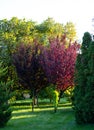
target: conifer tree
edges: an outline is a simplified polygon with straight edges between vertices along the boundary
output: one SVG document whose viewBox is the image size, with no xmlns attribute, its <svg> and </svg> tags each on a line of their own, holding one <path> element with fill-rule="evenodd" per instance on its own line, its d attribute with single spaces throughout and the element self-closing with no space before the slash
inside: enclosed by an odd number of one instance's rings
<svg viewBox="0 0 94 130">
<path fill-rule="evenodd" d="M 0 127 L 4 127 L 8 121 L 11 117 L 11 111 L 10 106 L 8 102 L 11 97 L 10 91 L 9 87 L 10 87 L 12 82 L 11 81 L 7 81 L 7 68 L 4 68 L 1 62 L 0 65 Z"/>
<path fill-rule="evenodd" d="M 87 117 L 88 119 L 88 115 L 86 118 L 87 113 L 87 109 L 89 106 L 89 104 L 85 101 L 88 99 L 84 99 L 87 97 L 88 92 L 87 87 L 88 89 L 87 84 L 87 80 L 89 71 L 88 68 L 88 64 L 90 59 L 88 54 L 89 50 L 89 47 L 91 43 L 92 39 L 91 40 L 91 35 L 87 32 L 85 33 L 84 33 L 82 45 L 81 50 L 81 54 L 78 55 L 76 63 L 75 78 L 75 85 L 73 103 L 75 112 L 76 122 L 79 124 L 83 123 L 87 123 L 88 122 Z M 89 84 L 90 86 L 88 87 L 91 87 L 91 85 Z"/>
<path fill-rule="evenodd" d="M 87 78 L 86 87 L 84 101 L 84 109 L 85 107 L 84 118 L 86 123 L 94 123 L 94 41 L 92 41 L 89 48 L 88 53 L 88 59 L 89 59 L 88 63 L 88 67 L 87 74 L 88 72 Z"/>
</svg>

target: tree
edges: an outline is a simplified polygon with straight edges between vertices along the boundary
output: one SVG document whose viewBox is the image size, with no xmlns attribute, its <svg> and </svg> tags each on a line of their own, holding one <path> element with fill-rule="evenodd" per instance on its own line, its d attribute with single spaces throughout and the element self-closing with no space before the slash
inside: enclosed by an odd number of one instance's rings
<svg viewBox="0 0 94 130">
<path fill-rule="evenodd" d="M 74 41 L 76 38 L 76 32 L 75 25 L 71 22 L 67 22 L 65 26 L 64 27 L 64 32 L 66 35 L 69 41 L 71 38 L 71 41 Z"/>
<path fill-rule="evenodd" d="M 88 60 L 89 58 L 88 64 L 88 68 L 87 73 L 88 73 L 87 77 L 86 92 L 85 90 L 86 94 L 85 92 L 84 105 L 85 105 L 84 108 L 85 106 L 84 110 L 85 108 L 84 117 L 85 123 L 94 123 L 94 41 L 92 41 L 89 47 L 88 52 Z"/>
<path fill-rule="evenodd" d="M 11 117 L 11 114 L 12 110 L 10 108 L 10 104 L 8 102 L 12 95 L 10 92 L 10 86 L 12 85 L 12 81 L 9 81 L 7 78 L 7 68 L 4 68 L 2 63 L 0 61 L 0 127 L 4 127 Z"/>
<path fill-rule="evenodd" d="M 91 90 L 92 86 L 91 80 L 93 76 L 93 75 L 90 74 L 90 70 L 92 70 L 93 69 L 91 65 L 93 65 L 93 61 L 92 57 L 93 57 L 92 53 L 94 51 L 89 48 L 91 48 L 90 46 L 94 44 L 90 44 L 92 43 L 91 35 L 87 32 L 85 33 L 84 33 L 82 45 L 81 50 L 81 54 L 78 55 L 76 63 L 75 72 L 75 82 L 74 97 L 73 101 L 75 113 L 76 121 L 79 124 L 84 123 L 88 123 L 92 122 L 93 120 L 91 121 L 91 118 L 94 117 L 94 115 L 91 116 L 92 112 L 91 111 L 93 110 L 90 110 L 93 104 L 91 106 L 91 101 L 94 101 L 92 100 L 91 100 L 91 96 L 89 95 L 92 95 L 93 91 L 88 91 Z M 93 70 L 91 73 L 93 74 Z M 93 49 L 93 45 L 92 47 L 92 49 Z"/>
<path fill-rule="evenodd" d="M 33 41 L 34 38 L 35 40 L 36 36 L 42 44 L 48 44 L 48 41 L 49 37 L 54 38 L 56 38 L 58 35 L 59 37 L 63 34 L 66 34 L 67 35 L 67 39 L 69 40 L 71 40 L 69 39 L 74 40 L 76 36 L 76 32 L 75 25 L 71 22 L 69 22 L 64 25 L 56 22 L 51 18 L 49 18 L 45 20 L 40 24 L 38 24 L 33 21 L 28 21 L 24 19 L 18 19 L 17 17 L 13 17 L 9 20 L 6 19 L 0 20 L 0 41 L 2 41 L 4 43 L 9 43 L 13 45 L 23 42 L 25 43 L 29 43 Z"/>
<path fill-rule="evenodd" d="M 59 98 L 59 91 L 55 89 L 57 88 L 52 84 L 49 85 L 51 86 L 46 87 L 46 94 L 47 92 L 49 99 L 50 97 L 50 103 L 52 99 L 54 107 L 54 112 L 58 111 L 57 110 Z"/>
<path fill-rule="evenodd" d="M 55 84 L 56 85 L 58 89 L 63 91 L 67 89 L 70 86 L 74 86 L 74 71 L 76 58 L 77 54 L 77 50 L 79 49 L 79 45 L 76 42 L 72 44 L 71 42 L 69 46 L 68 47 L 67 49 L 65 45 L 66 44 L 65 35 L 61 37 L 61 39 L 58 38 L 58 37 L 54 39 L 49 41 L 50 43 L 49 47 L 44 47 L 43 51 L 42 49 L 41 60 L 40 59 L 41 63 L 41 64 L 46 74 L 48 80 L 51 84 Z"/>
<path fill-rule="evenodd" d="M 39 56 L 40 52 L 39 45 L 37 42 L 34 42 L 34 44 L 20 44 L 20 47 L 19 45 L 16 51 L 13 55 L 13 62 L 16 68 L 17 73 L 19 78 L 20 83 L 26 88 L 30 90 L 33 94 L 33 98 L 32 111 L 34 110 L 34 100 L 36 97 L 38 93 L 41 89 L 41 88 L 45 87 L 45 86 L 47 83 L 47 81 L 41 66 L 40 67 L 39 60 Z"/>
<path fill-rule="evenodd" d="M 2 42 L 7 43 L 15 44 L 19 42 L 23 42 L 24 40 L 24 43 L 32 42 L 34 35 L 35 32 L 34 31 L 35 22 L 31 21 L 27 21 L 24 19 L 19 19 L 16 17 L 11 18 L 13 19 L 8 20 L 6 19 L 0 20 L 0 30 L 1 28 L 0 33 L 0 41 L 4 41 Z"/>
<path fill-rule="evenodd" d="M 34 29 L 35 23 L 36 22 L 31 21 L 27 21 L 24 19 L 19 19 L 15 17 L 14 17 L 9 20 L 6 19 L 0 20 L 0 61 L 3 61 L 3 63 L 6 68 L 7 65 L 8 69 L 8 73 L 9 79 L 14 80 L 15 85 L 13 87 L 15 88 L 11 88 L 12 90 L 12 91 L 16 89 L 18 89 L 19 83 L 18 85 L 18 80 L 17 75 L 15 69 L 15 68 L 12 63 L 12 55 L 15 51 L 16 50 L 16 46 L 18 46 L 21 42 L 25 41 L 24 42 L 26 45 L 27 43 L 32 41 L 34 37 L 35 33 Z"/>
<path fill-rule="evenodd" d="M 5 67 L 6 68 L 7 66 L 7 75 L 9 80 L 13 80 L 14 81 L 14 85 L 11 86 L 11 91 L 12 91 L 18 87 L 18 80 L 17 75 L 15 69 L 15 68 L 12 63 L 12 54 L 14 50 L 14 46 L 13 48 L 10 44 L 8 44 L 1 42 L 0 43 L 0 62 L 3 62 L 3 67 Z"/>
<path fill-rule="evenodd" d="M 35 28 L 37 33 L 37 37 L 38 37 L 40 42 L 43 44 L 48 45 L 49 43 L 49 38 L 56 38 L 57 36 L 60 37 L 65 34 L 66 34 L 68 42 L 69 42 L 71 38 L 71 41 L 74 41 L 76 38 L 76 32 L 75 25 L 71 22 L 67 22 L 65 25 L 63 24 L 58 23 L 53 20 L 53 18 L 49 18 L 45 20 L 40 24 L 36 25 Z"/>
</svg>

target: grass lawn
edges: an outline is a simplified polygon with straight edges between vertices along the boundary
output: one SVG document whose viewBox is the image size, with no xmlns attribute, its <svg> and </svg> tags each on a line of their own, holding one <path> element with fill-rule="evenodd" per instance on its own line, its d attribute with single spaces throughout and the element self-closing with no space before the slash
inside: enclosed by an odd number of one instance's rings
<svg viewBox="0 0 94 130">
<path fill-rule="evenodd" d="M 0 130 L 94 130 L 94 125 L 77 125 L 75 121 L 74 113 L 72 109 L 71 104 L 63 100 L 61 105 L 61 103 L 60 102 L 57 113 L 54 113 L 53 110 L 52 104 L 51 104 L 47 101 L 40 101 L 40 106 L 38 109 L 36 106 L 35 111 L 36 112 L 32 112 L 30 104 L 30 100 L 25 100 L 23 101 L 17 101 L 13 107 L 13 110 L 12 117 L 5 128 L 1 128 Z"/>
</svg>

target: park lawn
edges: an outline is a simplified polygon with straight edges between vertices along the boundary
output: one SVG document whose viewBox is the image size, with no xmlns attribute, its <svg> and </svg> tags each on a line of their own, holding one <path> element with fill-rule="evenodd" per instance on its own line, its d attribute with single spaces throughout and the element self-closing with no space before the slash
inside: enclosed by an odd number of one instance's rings
<svg viewBox="0 0 94 130">
<path fill-rule="evenodd" d="M 78 125 L 76 124 L 73 110 L 71 104 L 68 102 L 63 101 L 63 102 L 59 104 L 58 111 L 55 113 L 54 114 L 52 103 L 51 105 L 48 101 L 44 101 L 44 100 L 40 102 L 40 106 L 39 108 L 35 107 L 35 111 L 33 112 L 32 113 L 30 102 L 32 101 L 28 100 L 24 100 L 22 101 L 17 101 L 12 107 L 13 111 L 12 113 L 12 117 L 9 122 L 8 122 L 6 127 L 0 129 L 1 130 L 94 130 L 94 125 Z"/>
</svg>

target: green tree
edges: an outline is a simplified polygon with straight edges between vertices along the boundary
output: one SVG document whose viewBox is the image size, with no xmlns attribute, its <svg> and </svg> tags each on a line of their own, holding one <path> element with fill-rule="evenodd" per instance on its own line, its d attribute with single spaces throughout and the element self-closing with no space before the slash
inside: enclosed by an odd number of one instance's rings
<svg viewBox="0 0 94 130">
<path fill-rule="evenodd" d="M 49 18 L 47 19 L 40 24 L 35 26 L 37 33 L 37 37 L 39 38 L 40 42 L 42 42 L 44 44 L 49 44 L 49 40 L 47 39 L 52 38 L 56 38 L 57 36 L 60 37 L 65 34 L 66 34 L 68 42 L 71 40 L 72 41 L 74 41 L 76 38 L 76 31 L 75 26 L 72 22 L 68 22 L 64 25 L 65 24 L 62 24 L 55 22 L 53 18 Z"/>
<path fill-rule="evenodd" d="M 0 127 L 4 127 L 8 121 L 11 117 L 11 112 L 13 111 L 11 111 L 9 102 L 8 102 L 12 95 L 11 96 L 10 89 L 11 84 L 12 86 L 12 81 L 8 81 L 7 76 L 7 68 L 4 68 L 2 63 L 0 61 Z"/>
<path fill-rule="evenodd" d="M 86 87 L 84 101 L 83 99 L 84 105 L 84 110 L 85 108 L 84 112 L 83 117 L 84 115 L 84 122 L 87 123 L 94 123 L 94 41 L 92 41 L 89 47 L 88 54 L 88 60 L 89 58 L 88 65 L 87 75 L 88 73 L 87 78 Z"/>
<path fill-rule="evenodd" d="M 64 32 L 66 35 L 66 37 L 69 38 L 67 39 L 72 41 L 76 40 L 77 36 L 76 38 L 76 32 L 75 25 L 71 22 L 67 22 L 64 27 Z"/>
<path fill-rule="evenodd" d="M 86 33 L 84 33 L 82 45 L 81 50 L 81 54 L 78 55 L 76 64 L 75 77 L 75 83 L 74 96 L 73 101 L 75 113 L 76 120 L 78 124 L 85 123 L 89 123 L 89 120 L 88 120 L 90 116 L 88 113 L 89 113 L 90 109 L 87 109 L 91 106 L 89 106 L 89 102 L 90 102 L 92 101 L 87 102 L 87 96 L 89 93 L 88 89 L 92 88 L 91 87 L 90 81 L 86 79 L 90 78 L 88 77 L 89 73 L 89 66 L 88 66 L 90 58 L 88 54 L 90 50 L 89 51 L 89 46 L 90 46 L 92 41 L 91 36 L 87 31 Z M 91 67 L 90 68 L 91 70 Z"/>
<path fill-rule="evenodd" d="M 37 37 L 38 37 L 40 42 L 46 45 L 50 44 L 49 43 L 49 40 L 47 39 L 52 38 L 56 38 L 54 37 L 61 36 L 62 35 L 64 31 L 63 32 L 64 28 L 63 30 L 63 25 L 59 23 L 56 23 L 53 18 L 49 18 L 45 20 L 40 24 L 36 25 L 36 27 L 35 27 L 37 31 Z"/>
<path fill-rule="evenodd" d="M 53 84 L 48 84 L 50 85 L 46 87 L 44 92 L 46 92 L 47 96 L 50 100 L 50 103 L 52 100 L 54 107 L 54 112 L 56 112 L 58 107 L 59 97 L 59 91 L 57 90 L 55 85 Z"/>
<path fill-rule="evenodd" d="M 1 20 L 0 23 L 0 41 L 3 41 L 4 43 L 8 43 L 12 44 L 20 42 L 24 42 L 23 41 L 27 43 L 32 41 L 34 36 L 34 32 L 33 34 L 34 30 L 35 22 L 31 21 L 27 21 L 24 19 L 18 19 L 17 17 L 13 17 L 13 18 L 9 20 L 5 19 Z"/>
<path fill-rule="evenodd" d="M 11 51 L 12 47 L 11 48 L 10 44 L 6 44 L 2 42 L 0 42 L 0 62 L 3 62 L 3 66 L 6 68 L 7 66 L 7 72 L 8 80 L 13 80 L 14 81 L 14 85 L 12 86 L 11 87 L 11 91 L 12 91 L 18 88 L 19 84 L 18 86 L 18 79 L 17 74 L 15 70 L 15 68 L 12 63 L 12 49 Z"/>
</svg>

